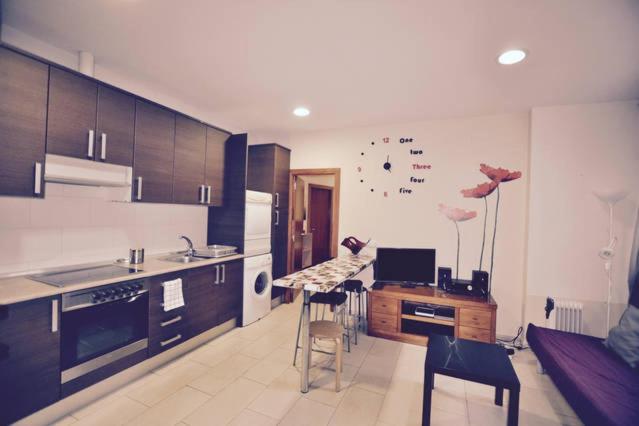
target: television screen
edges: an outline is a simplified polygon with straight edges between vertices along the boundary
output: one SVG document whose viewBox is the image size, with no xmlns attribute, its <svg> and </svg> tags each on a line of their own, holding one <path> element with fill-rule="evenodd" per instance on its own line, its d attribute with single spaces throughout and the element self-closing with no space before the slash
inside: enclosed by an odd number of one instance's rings
<svg viewBox="0 0 639 426">
<path fill-rule="evenodd" d="M 418 284 L 429 284 L 435 282 L 435 261 L 436 249 L 402 248 L 378 248 L 375 266 L 374 277 L 376 281 L 387 282 L 402 282 Z"/>
</svg>

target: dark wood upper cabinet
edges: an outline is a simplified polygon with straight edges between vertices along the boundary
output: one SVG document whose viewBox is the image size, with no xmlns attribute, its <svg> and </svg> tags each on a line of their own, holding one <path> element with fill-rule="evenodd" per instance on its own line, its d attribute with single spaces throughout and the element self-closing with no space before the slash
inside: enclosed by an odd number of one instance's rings
<svg viewBox="0 0 639 426">
<path fill-rule="evenodd" d="M 1 307 L 7 312 L 0 320 L 0 395 L 2 409 L 0 409 L 0 425 L 9 424 L 57 401 L 60 396 L 60 349 L 59 314 L 59 297 L 34 300 Z"/>
<path fill-rule="evenodd" d="M 119 90 L 100 85 L 98 89 L 97 128 L 95 136 L 95 152 L 94 156 L 97 161 L 131 167 L 133 166 L 134 137 L 135 123 L 135 98 Z"/>
<path fill-rule="evenodd" d="M 228 134 L 219 130 L 215 129 L 211 127 L 207 127 L 206 136 L 206 156 L 205 179 L 205 183 L 208 187 L 209 194 L 207 194 L 207 204 L 214 206 L 220 206 L 223 204 L 224 190 L 225 152 L 226 142 L 229 138 Z"/>
<path fill-rule="evenodd" d="M 96 154 L 95 145 L 98 86 L 96 82 L 87 78 L 65 71 L 51 66 L 49 84 L 49 98 L 47 128 L 47 139 L 46 153 L 85 159 L 94 159 Z"/>
<path fill-rule="evenodd" d="M 137 99 L 136 104 L 135 138 L 134 153 L 134 174 L 133 197 L 135 201 L 171 203 L 172 201 L 175 124 L 175 114 L 167 109 Z"/>
<path fill-rule="evenodd" d="M 173 172 L 173 203 L 206 204 L 205 171 L 205 158 L 207 143 L 207 130 L 205 125 L 192 119 L 177 114 L 175 128 L 175 156 Z"/>
<path fill-rule="evenodd" d="M 0 48 L 0 195 L 44 197 L 43 177 L 45 151 L 48 75 L 49 69 L 47 65 L 4 48 Z"/>
<path fill-rule="evenodd" d="M 277 144 L 249 145 L 248 154 L 247 189 L 251 190 L 272 193 L 273 201 L 271 236 L 271 247 L 273 259 L 273 280 L 287 275 L 288 237 L 289 178 L 290 166 L 290 150 Z M 279 296 L 283 290 L 274 288 L 272 292 L 273 297 Z"/>
</svg>

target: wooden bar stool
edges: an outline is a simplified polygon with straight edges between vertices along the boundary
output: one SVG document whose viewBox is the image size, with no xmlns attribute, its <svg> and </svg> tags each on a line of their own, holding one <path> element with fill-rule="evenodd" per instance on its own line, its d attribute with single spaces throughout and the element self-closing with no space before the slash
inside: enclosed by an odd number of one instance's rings
<svg viewBox="0 0 639 426">
<path fill-rule="evenodd" d="M 335 352 L 336 360 L 335 364 L 336 370 L 335 386 L 336 392 L 339 392 L 341 384 L 340 382 L 342 366 L 343 338 L 343 328 L 339 323 L 332 321 L 321 320 L 310 322 L 310 337 L 320 340 L 331 340 L 335 341 L 336 347 Z M 312 351 L 309 351 L 309 366 L 311 363 Z"/>
</svg>

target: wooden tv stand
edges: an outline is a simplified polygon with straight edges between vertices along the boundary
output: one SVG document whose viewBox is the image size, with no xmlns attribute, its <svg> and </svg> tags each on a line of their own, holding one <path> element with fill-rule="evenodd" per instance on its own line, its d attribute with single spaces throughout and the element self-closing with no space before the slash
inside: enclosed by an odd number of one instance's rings
<svg viewBox="0 0 639 426">
<path fill-rule="evenodd" d="M 381 289 L 369 289 L 368 296 L 368 335 L 421 345 L 427 345 L 428 337 L 412 332 L 406 332 L 408 328 L 420 328 L 420 323 L 435 324 L 435 326 L 425 325 L 424 327 L 432 327 L 443 326 L 457 337 L 491 343 L 495 343 L 495 330 L 497 305 L 491 295 L 488 300 L 484 298 L 451 294 L 445 292 L 435 287 L 427 287 L 403 288 L 398 284 L 387 284 Z M 402 301 L 442 305 L 454 308 L 455 316 L 453 321 L 406 314 L 402 314 Z"/>
</svg>

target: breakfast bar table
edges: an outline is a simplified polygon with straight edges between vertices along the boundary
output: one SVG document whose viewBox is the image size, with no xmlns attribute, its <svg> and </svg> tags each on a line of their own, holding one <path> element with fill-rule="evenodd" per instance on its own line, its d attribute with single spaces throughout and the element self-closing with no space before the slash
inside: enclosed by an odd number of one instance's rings
<svg viewBox="0 0 639 426">
<path fill-rule="evenodd" d="M 302 337 L 302 356 L 301 393 L 307 393 L 309 388 L 309 364 L 311 349 L 311 343 L 309 334 L 310 320 L 310 296 L 312 292 L 329 293 L 345 281 L 350 279 L 374 263 L 376 257 L 363 254 L 356 255 L 348 254 L 330 260 L 279 279 L 273 281 L 273 286 L 283 288 L 303 290 Z"/>
</svg>

